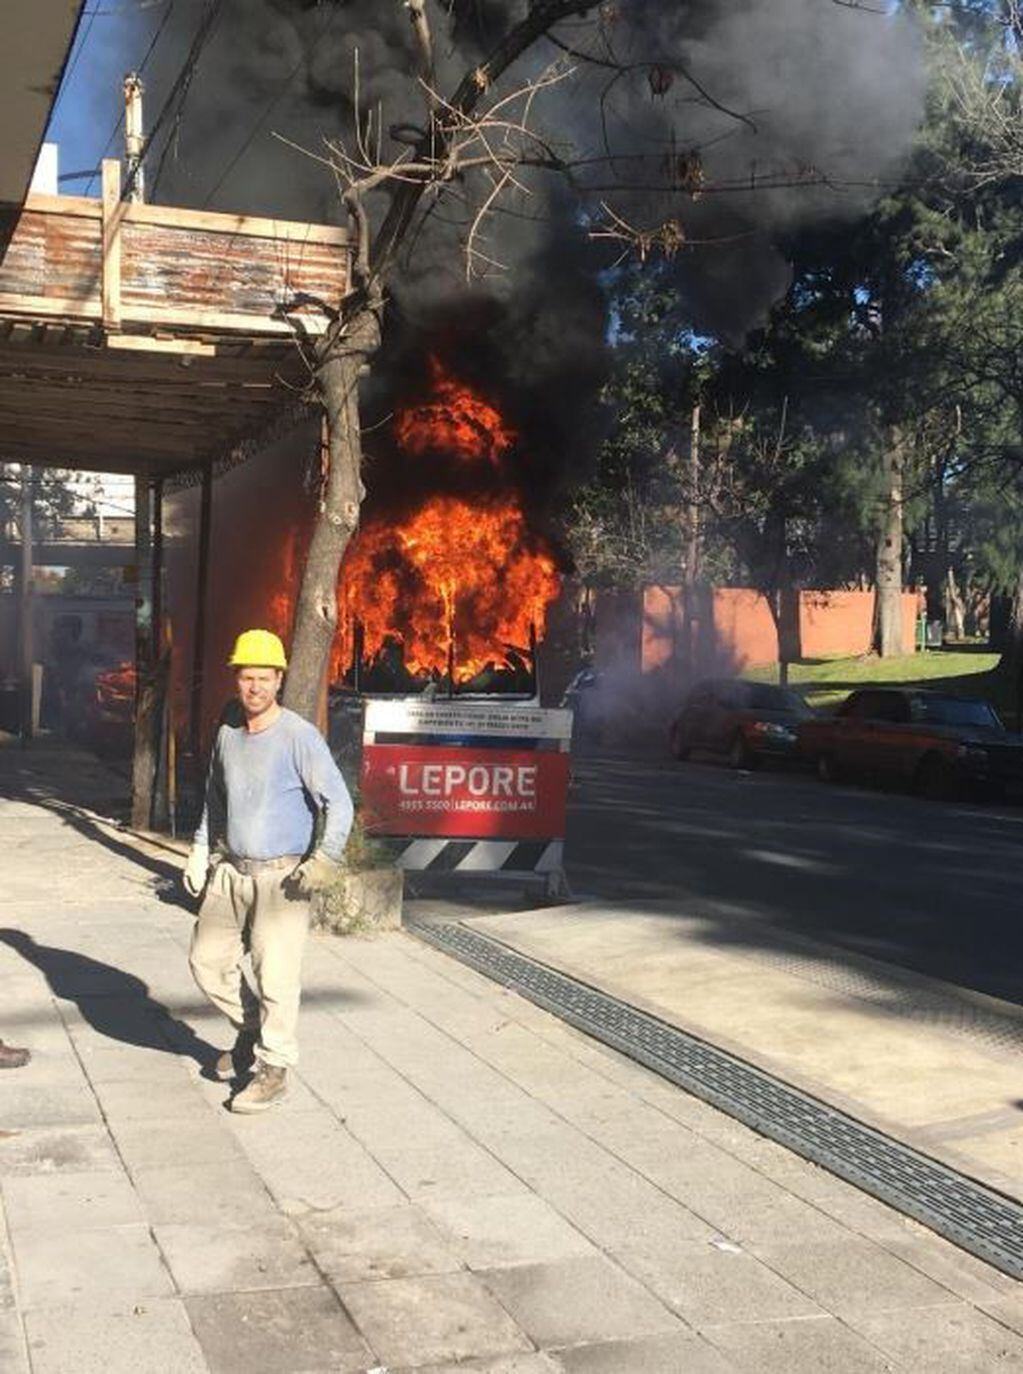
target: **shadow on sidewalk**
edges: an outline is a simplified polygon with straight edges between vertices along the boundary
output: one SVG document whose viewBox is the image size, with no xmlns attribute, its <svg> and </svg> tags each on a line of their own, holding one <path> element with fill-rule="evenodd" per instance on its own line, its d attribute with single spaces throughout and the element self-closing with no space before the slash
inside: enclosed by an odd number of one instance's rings
<svg viewBox="0 0 1023 1374">
<path fill-rule="evenodd" d="M 75 1003 L 87 1024 L 99 1034 L 111 1040 L 141 1048 L 190 1057 L 205 1071 L 210 1068 L 220 1051 L 197 1035 L 191 1027 L 176 1017 L 162 1004 L 153 999 L 145 982 L 136 976 L 72 950 L 38 943 L 32 936 L 12 928 L 0 928 L 0 943 L 6 944 L 43 973 L 54 996 Z"/>
<path fill-rule="evenodd" d="M 172 846 L 163 846 L 158 836 L 145 837 L 148 850 L 165 848 L 167 859 L 142 850 L 133 840 L 130 832 L 122 839 L 110 831 L 123 827 L 128 817 L 129 781 L 94 755 L 58 739 L 39 740 L 26 749 L 10 745 L 0 749 L 0 794 L 6 800 L 34 805 L 59 817 L 67 826 L 152 875 L 155 897 L 176 907 L 187 907 L 179 889 L 182 858 Z"/>
</svg>

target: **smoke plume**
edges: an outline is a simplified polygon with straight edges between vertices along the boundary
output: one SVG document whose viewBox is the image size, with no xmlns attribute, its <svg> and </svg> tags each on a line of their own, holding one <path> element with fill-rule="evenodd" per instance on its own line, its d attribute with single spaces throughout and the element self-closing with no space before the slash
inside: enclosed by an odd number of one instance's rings
<svg viewBox="0 0 1023 1374">
<path fill-rule="evenodd" d="M 820 0 L 610 0 L 540 41 L 486 93 L 490 101 L 553 72 L 559 78 L 535 96 L 529 125 L 563 170 L 526 169 L 485 224 L 475 279 L 467 283 L 464 248 L 468 224 L 490 184 L 481 172 L 467 173 L 449 195 L 428 204 L 392 284 L 392 320 L 405 328 L 390 356 L 399 362 L 414 355 L 424 333 L 446 331 L 454 356 L 498 367 L 525 425 L 548 436 L 536 451 L 567 454 L 590 438 L 578 428 L 579 401 L 593 394 L 602 374 L 606 322 L 602 275 L 631 245 L 593 234 L 613 222 L 650 237 L 652 253 L 668 250 L 693 329 L 739 342 L 786 288 L 790 272 L 778 243 L 797 226 L 858 215 L 900 171 L 922 111 L 924 77 L 920 38 L 909 19 Z M 409 12 L 401 0 L 226 0 L 216 28 L 195 66 L 181 111 L 154 146 L 147 170 L 150 197 L 169 203 L 331 222 L 344 220 L 335 178 L 322 160 L 328 139 L 351 141 L 356 112 L 372 112 L 383 132 L 381 153 L 390 159 L 406 146 L 390 135 L 423 124 L 423 93 Z M 431 0 L 437 90 L 448 94 L 530 7 L 525 0 Z M 174 83 L 209 0 L 177 0 L 147 66 L 147 118 L 153 122 Z M 124 19 L 124 68 L 134 65 L 160 19 Z M 387 196 L 377 196 L 376 216 L 386 212 Z"/>
</svg>

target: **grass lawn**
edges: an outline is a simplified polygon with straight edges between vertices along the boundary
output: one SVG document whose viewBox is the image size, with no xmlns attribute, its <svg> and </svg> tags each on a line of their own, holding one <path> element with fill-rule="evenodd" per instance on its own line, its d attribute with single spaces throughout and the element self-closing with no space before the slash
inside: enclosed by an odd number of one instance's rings
<svg viewBox="0 0 1023 1374">
<path fill-rule="evenodd" d="M 834 707 L 856 688 L 877 685 L 918 686 L 944 690 L 960 695 L 980 696 L 989 699 L 1005 716 L 1012 705 L 1005 691 L 1006 685 L 994 671 L 1000 655 L 979 647 L 964 646 L 929 651 L 888 659 L 869 656 L 804 661 L 789 666 L 789 681 L 815 707 Z M 766 682 L 777 682 L 777 667 L 750 669 L 742 676 Z"/>
</svg>

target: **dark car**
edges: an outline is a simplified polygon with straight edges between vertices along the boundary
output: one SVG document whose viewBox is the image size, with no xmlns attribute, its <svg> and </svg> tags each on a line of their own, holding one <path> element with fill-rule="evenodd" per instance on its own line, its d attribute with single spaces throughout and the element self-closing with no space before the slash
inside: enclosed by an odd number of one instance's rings
<svg viewBox="0 0 1023 1374">
<path fill-rule="evenodd" d="M 798 758 L 798 728 L 814 714 L 798 692 L 774 685 L 732 679 L 705 681 L 690 692 L 670 730 L 670 748 L 676 758 L 685 759 L 693 750 L 706 750 L 726 755 L 730 765 L 736 768 L 753 768 L 764 757 Z"/>
<path fill-rule="evenodd" d="M 805 723 L 800 729 L 800 749 L 825 781 L 850 776 L 868 776 L 903 783 L 922 795 L 943 798 L 974 792 L 1001 793 L 1023 788 L 1023 742 L 1007 731 L 988 701 L 919 689 L 869 689 L 855 690 L 833 716 Z"/>
<path fill-rule="evenodd" d="M 604 722 L 604 705 L 600 673 L 592 667 L 586 666 L 579 670 L 570 681 L 562 697 L 560 705 L 573 711 L 573 735 L 578 740 L 600 741 Z"/>
</svg>

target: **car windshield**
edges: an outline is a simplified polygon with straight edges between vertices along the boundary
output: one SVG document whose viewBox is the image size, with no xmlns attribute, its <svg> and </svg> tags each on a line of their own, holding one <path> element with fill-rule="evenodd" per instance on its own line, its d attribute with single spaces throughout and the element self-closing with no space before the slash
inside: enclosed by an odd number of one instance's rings
<svg viewBox="0 0 1023 1374">
<path fill-rule="evenodd" d="M 1002 729 L 1001 722 L 991 706 L 987 702 L 976 699 L 964 699 L 940 696 L 921 696 L 911 698 L 911 717 L 913 721 L 949 726 L 992 728 Z"/>
<path fill-rule="evenodd" d="M 800 695 L 793 691 L 770 685 L 754 683 L 746 683 L 746 707 L 750 710 L 780 712 L 801 716 L 811 715 L 810 709 Z"/>
</svg>

